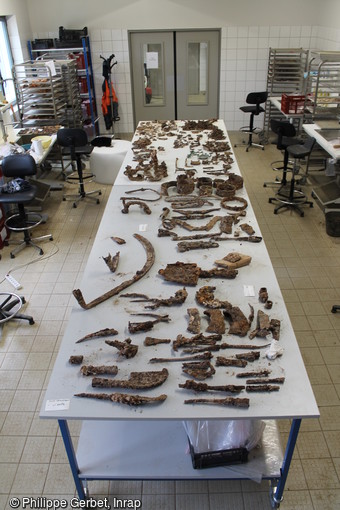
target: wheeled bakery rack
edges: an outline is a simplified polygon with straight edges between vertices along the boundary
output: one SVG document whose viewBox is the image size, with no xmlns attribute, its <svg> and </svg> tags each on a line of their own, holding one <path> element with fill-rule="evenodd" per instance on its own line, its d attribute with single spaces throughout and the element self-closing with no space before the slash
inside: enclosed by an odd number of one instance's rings
<svg viewBox="0 0 340 510">
<path fill-rule="evenodd" d="M 309 51 L 302 48 L 269 48 L 269 54 L 267 76 L 267 87 L 268 97 L 265 108 L 264 121 L 264 130 L 267 134 L 270 129 L 270 122 L 271 118 L 281 119 L 282 115 L 277 108 L 275 108 L 270 100 L 271 97 L 281 97 L 282 93 L 290 94 L 297 93 L 304 94 L 305 80 L 304 76 L 307 68 L 308 58 Z"/>
<path fill-rule="evenodd" d="M 338 118 L 340 114 L 340 52 L 336 51 L 322 51 L 320 52 L 312 52 L 308 65 L 307 84 L 307 91 L 305 108 L 311 112 L 313 120 L 325 118 Z"/>
<path fill-rule="evenodd" d="M 88 126 L 91 130 L 90 136 L 99 134 L 99 120 L 96 101 L 95 88 L 91 53 L 90 40 L 88 35 L 84 35 L 74 40 L 53 40 L 49 39 L 36 41 L 28 41 L 28 49 L 31 59 L 41 59 L 48 60 L 57 59 L 70 61 L 75 63 L 76 67 L 76 79 L 78 91 L 80 96 L 82 113 L 82 123 L 85 130 Z"/>
<path fill-rule="evenodd" d="M 15 83 L 16 96 L 20 119 L 21 128 L 32 125 L 38 126 L 60 124 L 64 124 L 66 119 L 66 114 L 67 100 L 62 77 L 45 62 L 33 61 L 27 61 L 20 64 L 14 65 L 12 69 L 13 76 Z"/>
</svg>

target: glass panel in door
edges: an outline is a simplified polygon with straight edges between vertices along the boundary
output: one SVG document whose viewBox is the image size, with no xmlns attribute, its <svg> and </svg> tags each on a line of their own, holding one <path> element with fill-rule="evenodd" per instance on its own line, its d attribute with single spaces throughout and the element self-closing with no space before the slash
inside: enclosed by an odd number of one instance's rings
<svg viewBox="0 0 340 510">
<path fill-rule="evenodd" d="M 218 117 L 219 93 L 219 71 L 220 49 L 220 32 L 216 30 L 200 31 L 176 31 L 176 67 L 177 89 L 177 119 L 206 119 Z"/>
<path fill-rule="evenodd" d="M 188 73 L 187 84 L 188 82 L 187 97 L 187 103 L 190 105 L 207 105 L 208 99 L 208 74 L 207 76 L 208 68 L 208 42 L 189 42 L 187 48 Z"/>
<path fill-rule="evenodd" d="M 156 32 L 129 32 L 130 42 L 132 80 L 135 126 L 142 120 L 170 120 L 175 119 L 175 88 L 174 65 L 174 37 L 172 31 Z"/>
<path fill-rule="evenodd" d="M 145 105 L 156 106 L 165 106 L 164 76 L 163 53 L 163 44 L 143 44 L 144 62 L 144 75 Z"/>
</svg>

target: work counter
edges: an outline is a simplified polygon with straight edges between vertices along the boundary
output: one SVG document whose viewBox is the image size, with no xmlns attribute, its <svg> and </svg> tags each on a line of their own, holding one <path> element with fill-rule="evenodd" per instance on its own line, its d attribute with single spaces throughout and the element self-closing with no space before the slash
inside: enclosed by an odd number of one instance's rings
<svg viewBox="0 0 340 510">
<path fill-rule="evenodd" d="M 157 322 L 150 332 L 131 334 L 128 324 L 153 319 L 133 314 L 150 312 L 145 306 L 150 303 L 136 302 L 119 294 L 88 310 L 83 309 L 75 299 L 70 318 L 50 380 L 40 414 L 43 419 L 58 419 L 79 496 L 85 497 L 84 485 L 89 479 L 203 478 L 250 478 L 251 462 L 261 477 L 281 480 L 272 496 L 274 505 L 279 504 L 300 424 L 302 418 L 317 417 L 319 413 L 285 305 L 264 241 L 249 242 L 248 235 L 240 230 L 240 224 L 246 223 L 254 229 L 253 236 L 262 237 L 245 187 L 235 193 L 246 205 L 246 214 L 233 228 L 232 235 L 224 235 L 228 240 L 218 241 L 218 247 L 178 252 L 177 241 L 169 237 L 158 237 L 158 230 L 163 228 L 161 217 L 168 207 L 168 219 L 178 216 L 164 195 L 164 188 L 172 198 L 176 194 L 176 186 L 164 187 L 164 183 L 174 181 L 183 171 L 194 170 L 194 178 L 206 177 L 226 179 L 230 173 L 241 175 L 230 145 L 230 169 L 220 161 L 211 160 L 211 130 L 183 130 L 184 122 L 178 121 L 163 131 L 160 123 L 141 123 L 112 190 L 79 287 L 87 304 L 140 272 L 146 261 L 147 253 L 138 236 L 145 238 L 153 246 L 155 261 L 147 274 L 122 293 L 144 294 L 149 298 L 168 298 L 184 287 L 189 295 L 183 304 L 170 307 L 163 306 L 151 312 L 169 316 L 169 322 Z M 175 340 L 179 334 L 189 338 L 187 308 L 198 308 L 201 320 L 201 332 L 206 336 L 208 324 L 207 308 L 197 304 L 195 294 L 202 286 L 214 286 L 214 298 L 226 301 L 241 309 L 247 318 L 253 309 L 255 316 L 251 330 L 255 329 L 258 311 L 266 312 L 270 319 L 279 319 L 281 326 L 279 343 L 283 354 L 275 359 L 267 359 L 266 352 L 273 339 L 271 334 L 264 338 L 247 338 L 228 334 L 228 321 L 221 341 L 236 345 L 252 343 L 260 353 L 259 359 L 246 367 L 247 371 L 268 369 L 271 377 L 285 377 L 279 391 L 249 393 L 245 391 L 235 396 L 249 398 L 249 408 L 241 408 L 218 405 L 184 404 L 185 400 L 199 397 L 222 398 L 225 394 L 198 394 L 178 387 L 189 378 L 182 371 L 182 362 L 150 362 L 151 358 L 175 358 L 183 355 L 173 350 L 172 343 L 146 347 L 143 342 L 146 336 Z M 206 470 L 193 470 L 189 456 L 185 454 L 186 436 L 181 420 L 213 420 L 253 419 L 266 421 L 262 450 L 252 453 L 244 472 L 226 468 L 213 468 Z M 160 387 L 144 391 L 118 390 L 129 394 L 141 394 L 152 397 L 164 394 L 167 400 L 154 405 L 130 406 L 109 401 L 75 397 L 80 393 L 118 392 L 91 388 L 91 378 L 82 375 L 78 366 L 69 363 L 70 356 L 83 355 L 85 365 L 118 365 L 118 379 L 128 379 L 130 372 L 168 369 L 169 376 Z M 197 285 L 185 285 L 165 281 L 158 271 L 175 262 L 193 263 L 205 270 L 216 268 L 215 261 L 233 252 L 251 256 L 250 265 L 239 268 L 236 278 L 199 278 Z M 151 139 L 159 163 L 165 162 L 168 175 L 158 182 L 132 181 L 126 176 L 126 168 L 134 168 L 144 151 L 136 150 L 136 143 L 144 137 Z M 138 347 L 137 356 L 127 359 L 119 356 L 116 349 L 106 344 L 103 337 L 76 343 L 80 338 L 104 328 L 115 328 L 118 334 L 108 339 L 122 341 L 128 338 Z M 204 381 L 208 384 L 243 384 L 246 380 L 236 377 L 244 368 L 217 366 L 213 377 Z M 283 460 L 277 428 L 273 419 L 293 419 L 291 434 Z M 74 452 L 67 424 L 67 420 L 84 420 L 77 455 Z M 122 213 L 122 199 L 157 199 L 163 183 L 163 194 L 160 200 L 147 202 L 150 214 L 136 204 L 131 205 L 127 214 Z M 218 209 L 210 215 L 225 216 L 236 212 L 220 208 L 220 198 L 213 192 L 204 208 Z M 102 257 L 120 252 L 118 268 L 114 274 L 110 272 Z M 242 349 L 231 348 L 213 352 L 211 363 L 215 366 L 216 356 L 235 357 Z M 259 300 L 259 290 L 265 287 L 274 306 L 267 311 Z M 180 236 L 209 233 L 205 231 L 189 231 L 177 224 L 175 231 Z M 222 120 L 213 124 L 224 134 L 224 142 L 230 143 Z M 212 218 L 187 221 L 202 227 Z M 127 243 L 118 246 L 111 237 L 123 238 Z M 230 200 L 231 207 L 238 210 L 240 203 Z M 210 232 L 219 233 L 217 222 Z M 260 467 L 257 463 L 262 454 L 264 459 Z M 233 236 L 237 230 L 243 240 Z M 198 196 L 198 187 L 191 193 Z"/>
</svg>

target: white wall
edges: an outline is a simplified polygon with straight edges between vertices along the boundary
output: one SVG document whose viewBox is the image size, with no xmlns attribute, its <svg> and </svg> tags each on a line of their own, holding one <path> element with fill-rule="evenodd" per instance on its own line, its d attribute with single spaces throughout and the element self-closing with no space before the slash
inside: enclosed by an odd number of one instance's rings
<svg viewBox="0 0 340 510">
<path fill-rule="evenodd" d="M 317 19 L 317 12 L 321 0 L 254 0 L 95 0 L 27 0 L 33 31 L 50 31 L 52 22 L 55 26 L 62 25 L 72 27 L 106 28 L 114 29 L 119 28 L 137 29 L 172 28 L 197 28 L 241 25 L 289 25 L 293 23 L 297 25 L 313 25 Z M 322 2 L 323 7 L 328 0 Z M 34 12 L 38 12 L 39 16 L 35 16 Z"/>
<path fill-rule="evenodd" d="M 15 63 L 21 62 L 23 58 L 26 59 L 28 55 L 27 50 L 27 45 L 26 41 L 31 37 L 32 31 L 29 15 L 27 2 L 22 0 L 0 0 L 0 16 L 6 16 L 7 19 L 10 42 Z"/>
<path fill-rule="evenodd" d="M 18 20 L 23 28 L 22 39 L 52 37 L 58 37 L 58 27 L 79 28 L 87 26 L 89 30 L 95 74 L 97 104 L 100 109 L 102 76 L 100 54 L 106 57 L 114 53 L 118 61 L 113 70 L 112 79 L 119 101 L 119 112 L 121 119 L 115 126 L 120 132 L 133 132 L 132 103 L 127 30 L 139 29 L 222 28 L 220 106 L 220 117 L 224 119 L 228 129 L 237 129 L 248 122 L 248 118 L 238 110 L 250 90 L 265 90 L 268 52 L 269 47 L 300 47 L 318 49 L 340 50 L 340 0 L 240 0 L 41 0 L 0 0 L 0 5 L 13 6 Z M 31 36 L 27 37 L 27 17 L 31 28 Z"/>
</svg>

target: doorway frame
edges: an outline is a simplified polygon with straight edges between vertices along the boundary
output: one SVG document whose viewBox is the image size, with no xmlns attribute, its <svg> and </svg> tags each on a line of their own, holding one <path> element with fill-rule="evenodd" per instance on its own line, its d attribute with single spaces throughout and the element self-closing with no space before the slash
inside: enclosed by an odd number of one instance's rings
<svg viewBox="0 0 340 510">
<path fill-rule="evenodd" d="M 218 68 L 217 87 L 217 98 L 218 96 L 217 105 L 217 117 L 218 119 L 220 110 L 221 72 L 221 47 L 222 43 L 221 39 L 222 35 L 222 28 L 210 27 L 212 28 L 192 28 L 170 29 L 132 29 L 127 31 L 128 39 L 129 61 L 131 84 L 132 110 L 134 130 L 136 129 L 136 109 L 134 91 L 134 80 L 132 66 L 132 54 L 131 35 L 139 33 L 172 33 L 174 36 L 174 65 L 176 70 L 176 32 L 206 32 L 215 31 L 219 33 L 218 48 L 218 60 L 219 64 Z M 174 90 L 175 100 L 175 120 L 177 120 L 177 76 L 175 72 Z"/>
</svg>

